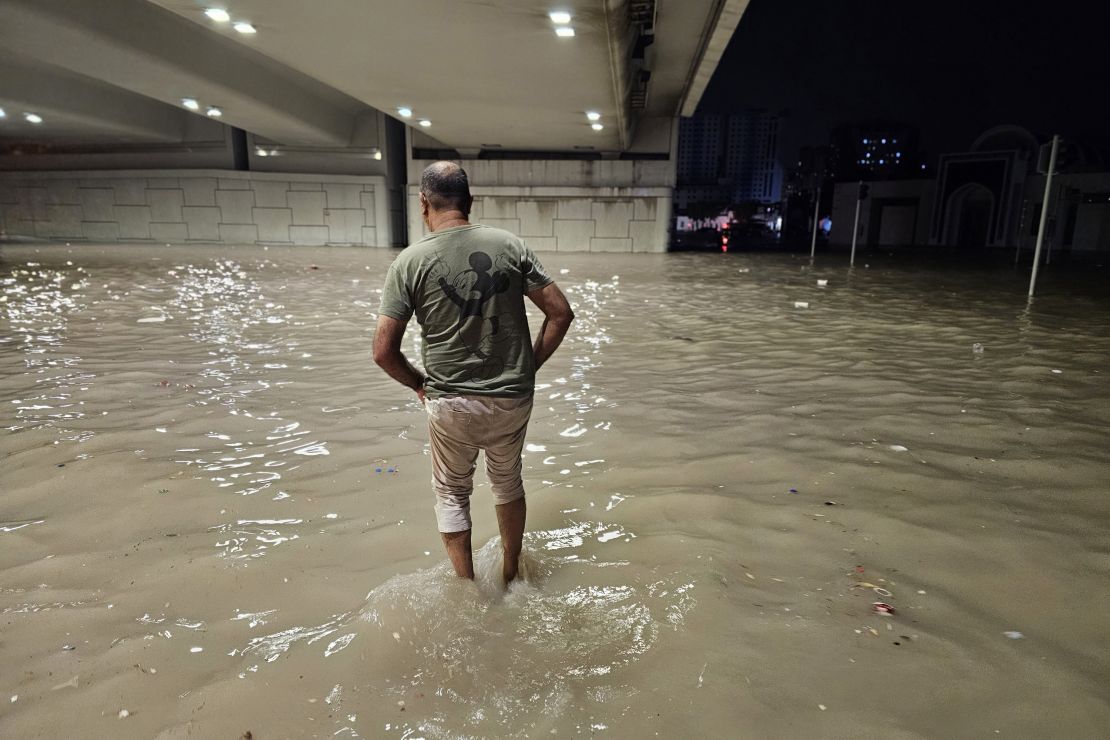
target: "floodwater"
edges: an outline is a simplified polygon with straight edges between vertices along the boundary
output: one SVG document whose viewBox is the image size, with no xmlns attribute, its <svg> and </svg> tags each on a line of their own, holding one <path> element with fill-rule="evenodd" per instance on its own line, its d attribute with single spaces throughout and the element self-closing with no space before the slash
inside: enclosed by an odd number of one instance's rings
<svg viewBox="0 0 1110 740">
<path fill-rule="evenodd" d="M 564 347 L 542 371 L 525 460 L 530 512 L 524 582 L 501 594 L 492 503 L 484 483 L 475 493 L 476 585 L 450 577 L 434 525 L 425 415 L 413 395 L 387 379 L 369 360 L 379 284 L 393 253 L 385 250 L 84 247 L 3 246 L 0 263 L 0 737 L 369 737 L 1074 738 L 1105 737 L 1110 718 L 1110 305 L 1104 269 L 1092 267 L 1071 289 L 1055 270 L 1042 276 L 1043 295 L 1028 308 L 1023 275 L 1007 269 L 963 269 L 873 257 L 850 273 L 841 259 L 777 255 L 543 255 L 579 314 Z"/>
</svg>

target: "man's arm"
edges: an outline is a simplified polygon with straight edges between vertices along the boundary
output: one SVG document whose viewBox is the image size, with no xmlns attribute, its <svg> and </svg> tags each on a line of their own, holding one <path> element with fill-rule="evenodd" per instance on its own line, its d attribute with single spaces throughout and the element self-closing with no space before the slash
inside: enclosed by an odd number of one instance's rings
<svg viewBox="0 0 1110 740">
<path fill-rule="evenodd" d="M 543 312 L 545 317 L 540 331 L 535 341 L 534 348 L 535 366 L 537 370 L 551 357 L 565 336 L 574 317 L 573 312 L 565 295 L 556 284 L 553 282 L 542 288 L 527 293 L 528 298 Z"/>
<path fill-rule="evenodd" d="M 424 376 L 405 358 L 400 349 L 407 322 L 384 315 L 380 315 L 373 345 L 373 359 L 393 379 L 415 391 L 423 403 L 424 400 Z"/>
</svg>

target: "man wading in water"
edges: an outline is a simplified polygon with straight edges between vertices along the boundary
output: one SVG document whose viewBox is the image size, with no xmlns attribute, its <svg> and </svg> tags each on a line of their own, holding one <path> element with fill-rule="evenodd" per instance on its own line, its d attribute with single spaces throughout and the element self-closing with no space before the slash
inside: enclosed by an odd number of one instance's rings
<svg viewBox="0 0 1110 740">
<path fill-rule="evenodd" d="M 503 548 L 503 574 L 506 585 L 517 577 L 526 513 L 520 458 L 533 403 L 535 373 L 560 345 L 574 317 L 568 301 L 529 248 L 510 232 L 467 222 L 472 200 L 465 171 L 454 162 L 436 162 L 422 172 L 419 201 L 423 220 L 430 233 L 401 253 L 391 266 L 385 280 L 374 347 L 374 361 L 393 378 L 416 392 L 428 412 L 438 527 L 457 576 L 474 579 L 469 505 L 478 450 L 484 450 Z M 415 369 L 399 351 L 406 325 L 414 313 L 422 331 L 422 359 L 427 376 Z M 546 316 L 534 346 L 530 340 L 524 301 L 526 295 Z"/>
</svg>

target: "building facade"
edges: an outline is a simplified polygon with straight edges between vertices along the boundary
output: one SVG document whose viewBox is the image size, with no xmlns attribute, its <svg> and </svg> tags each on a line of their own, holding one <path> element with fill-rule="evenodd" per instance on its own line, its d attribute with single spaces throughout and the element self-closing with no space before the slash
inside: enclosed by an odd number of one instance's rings
<svg viewBox="0 0 1110 740">
<path fill-rule="evenodd" d="M 1046 177 L 1038 166 L 1048 141 L 1019 126 L 997 126 L 981 134 L 967 151 L 941 155 L 935 178 L 869 181 L 869 197 L 861 203 L 858 241 L 867 246 L 903 246 L 916 245 L 963 249 L 1003 248 L 1022 249 L 1034 247 L 1039 224 Z M 1110 173 L 1096 151 L 1073 145 L 1069 148 L 1078 155 L 1059 163 L 1050 194 L 1046 239 L 1049 248 L 1077 252 L 1110 251 Z M 832 244 L 850 244 L 857 190 L 855 182 L 839 183 L 834 194 Z"/>
<path fill-rule="evenodd" d="M 684 210 L 695 204 L 708 203 L 725 205 L 744 202 L 774 203 L 782 199 L 783 169 L 778 157 L 779 115 L 768 111 L 755 110 L 729 115 L 707 114 L 681 120 L 678 138 L 675 208 Z"/>
<path fill-rule="evenodd" d="M 861 180 L 901 179 L 916 177 L 924 168 L 925 163 L 919 149 L 919 135 L 916 127 L 896 122 L 873 121 L 842 124 L 833 131 L 830 142 L 835 151 L 835 177 L 840 180 Z"/>
</svg>

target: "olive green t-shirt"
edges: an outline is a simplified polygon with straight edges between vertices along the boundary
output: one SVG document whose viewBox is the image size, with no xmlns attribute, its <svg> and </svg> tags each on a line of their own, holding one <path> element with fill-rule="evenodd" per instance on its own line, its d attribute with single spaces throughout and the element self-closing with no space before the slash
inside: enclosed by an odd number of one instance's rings
<svg viewBox="0 0 1110 740">
<path fill-rule="evenodd" d="M 382 294 L 380 313 L 405 322 L 415 315 L 422 331 L 422 359 L 426 373 L 425 392 L 431 397 L 453 394 L 500 396 L 525 396 L 534 392 L 535 366 L 524 301 L 525 295 L 552 282 L 533 252 L 516 236 L 504 230 L 473 224 L 432 232 L 403 251 L 389 268 Z"/>
</svg>

